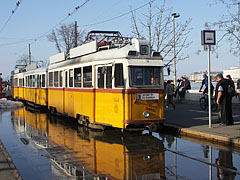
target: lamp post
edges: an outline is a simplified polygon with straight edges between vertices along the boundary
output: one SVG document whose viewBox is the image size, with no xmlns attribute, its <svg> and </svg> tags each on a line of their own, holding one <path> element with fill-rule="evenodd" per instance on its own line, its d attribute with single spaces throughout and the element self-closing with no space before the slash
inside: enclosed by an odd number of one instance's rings
<svg viewBox="0 0 240 180">
<path fill-rule="evenodd" d="M 172 17 L 173 27 L 173 52 L 174 60 L 173 58 L 174 62 L 174 84 L 176 88 L 176 80 L 177 82 L 176 77 L 176 62 L 175 47 L 175 18 L 181 17 L 180 16 L 180 14 L 178 13 L 172 13 Z"/>
</svg>

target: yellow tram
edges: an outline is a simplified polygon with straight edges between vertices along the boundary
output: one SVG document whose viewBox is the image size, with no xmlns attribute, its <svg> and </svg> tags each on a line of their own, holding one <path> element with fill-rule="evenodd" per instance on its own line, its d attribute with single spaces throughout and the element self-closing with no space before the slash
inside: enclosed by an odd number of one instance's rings
<svg viewBox="0 0 240 180">
<path fill-rule="evenodd" d="M 16 99 L 22 100 L 29 104 L 37 106 L 46 106 L 47 108 L 48 101 L 47 103 L 48 98 L 47 94 L 48 92 L 46 80 L 47 80 L 47 68 L 45 67 L 37 68 L 37 65 L 34 63 L 19 71 L 17 72 L 19 73 L 15 73 L 13 79 L 13 97 Z"/>
<path fill-rule="evenodd" d="M 50 57 L 50 63 L 48 67 L 44 72 L 46 78 L 45 82 L 48 82 L 47 87 L 39 87 L 39 90 L 45 89 L 41 100 L 38 101 L 40 92 L 32 91 L 34 87 L 37 90 L 37 77 L 40 75 L 39 70 L 25 72 L 24 77 L 25 82 L 30 82 L 24 85 L 25 89 L 24 99 L 30 102 L 41 105 L 47 105 L 51 112 L 77 118 L 79 123 L 94 128 L 100 128 L 108 126 L 124 129 L 132 128 L 148 128 L 152 131 L 155 131 L 159 125 L 165 122 L 164 116 L 163 91 L 164 87 L 163 72 L 163 60 L 159 52 L 153 51 L 148 40 L 122 37 L 118 31 L 91 31 L 88 35 L 86 43 L 70 50 L 70 54 L 60 53 Z M 29 78 L 25 79 L 27 73 Z"/>
</svg>

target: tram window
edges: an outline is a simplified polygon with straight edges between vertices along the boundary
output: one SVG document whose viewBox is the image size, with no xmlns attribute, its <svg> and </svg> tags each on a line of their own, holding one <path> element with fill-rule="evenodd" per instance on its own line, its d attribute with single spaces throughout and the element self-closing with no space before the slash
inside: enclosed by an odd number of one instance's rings
<svg viewBox="0 0 240 180">
<path fill-rule="evenodd" d="M 30 85 L 29 83 L 30 86 L 28 87 L 32 87 L 32 74 L 31 76 L 30 74 L 29 79 Z"/>
<path fill-rule="evenodd" d="M 30 87 L 30 76 L 28 76 L 28 87 Z"/>
<path fill-rule="evenodd" d="M 19 87 L 22 87 L 22 79 L 19 79 Z"/>
<path fill-rule="evenodd" d="M 17 87 L 18 85 L 18 78 L 15 78 L 14 81 L 14 86 Z"/>
<path fill-rule="evenodd" d="M 123 87 L 124 85 L 123 70 L 123 64 L 119 63 L 121 64 L 115 64 L 115 70 L 114 74 L 115 80 L 115 87 Z"/>
<path fill-rule="evenodd" d="M 103 67 L 99 67 L 98 70 L 97 78 L 98 80 L 98 88 L 104 88 L 104 78 Z"/>
<path fill-rule="evenodd" d="M 27 76 L 27 87 L 30 87 L 30 78 L 31 77 Z"/>
<path fill-rule="evenodd" d="M 92 85 L 92 66 L 87 66 L 89 67 L 84 67 L 83 70 L 83 87 L 91 87 Z"/>
<path fill-rule="evenodd" d="M 68 74 L 66 70 L 65 72 L 65 88 L 67 88 L 68 82 Z"/>
<path fill-rule="evenodd" d="M 24 88 L 24 78 L 22 78 L 22 85 Z"/>
<path fill-rule="evenodd" d="M 32 78 L 32 87 L 35 87 L 35 75 L 33 75 Z"/>
<path fill-rule="evenodd" d="M 74 71 L 74 87 L 81 87 L 81 68 L 75 68 Z"/>
<path fill-rule="evenodd" d="M 27 87 L 27 77 L 25 77 L 25 87 Z"/>
<path fill-rule="evenodd" d="M 49 87 L 53 87 L 53 72 L 49 72 Z"/>
<path fill-rule="evenodd" d="M 41 81 L 42 79 L 42 75 L 39 75 L 39 86 L 41 89 L 42 85 Z"/>
<path fill-rule="evenodd" d="M 112 88 L 112 66 L 107 66 L 106 69 L 106 88 Z"/>
<path fill-rule="evenodd" d="M 58 71 L 55 71 L 54 74 L 54 87 L 58 87 Z"/>
<path fill-rule="evenodd" d="M 42 74 L 42 78 L 41 85 L 43 87 L 45 87 L 45 74 Z"/>
<path fill-rule="evenodd" d="M 70 69 L 69 72 L 69 87 L 73 87 L 73 69 Z"/>
<path fill-rule="evenodd" d="M 130 86 L 160 86 L 160 80 L 161 68 L 159 67 L 130 67 Z"/>
<path fill-rule="evenodd" d="M 40 88 L 40 75 L 37 75 L 37 88 Z"/>
<path fill-rule="evenodd" d="M 63 71 L 60 71 L 59 74 L 59 87 L 62 87 L 63 73 Z"/>
</svg>

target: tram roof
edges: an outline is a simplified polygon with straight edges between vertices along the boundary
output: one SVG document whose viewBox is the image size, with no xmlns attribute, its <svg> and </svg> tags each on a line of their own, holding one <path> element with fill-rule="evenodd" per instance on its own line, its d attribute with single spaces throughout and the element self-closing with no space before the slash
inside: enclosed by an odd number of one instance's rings
<svg viewBox="0 0 240 180">
<path fill-rule="evenodd" d="M 132 43 L 127 45 L 123 47 L 116 47 L 112 48 L 108 46 L 101 47 L 97 50 L 95 51 L 87 49 L 86 51 L 86 46 L 89 46 L 90 43 L 93 44 L 93 42 L 87 43 L 89 44 L 84 47 L 85 52 L 89 52 L 84 55 L 81 51 L 81 56 L 77 57 L 78 56 L 72 58 L 63 60 L 63 55 L 65 54 L 58 54 L 54 56 L 58 58 L 60 57 L 61 59 L 59 62 L 55 61 L 57 60 L 51 61 L 55 63 L 50 63 L 49 68 L 50 69 L 78 64 L 92 62 L 95 64 L 99 61 L 105 61 L 123 59 L 124 59 L 128 60 L 133 59 L 135 63 L 138 60 L 162 60 L 162 58 L 159 53 L 151 49 L 150 48 L 149 41 L 145 40 L 141 40 L 134 38 L 134 40 L 132 40 Z M 148 48 L 148 54 L 143 56 L 140 52 L 141 45 L 142 45 Z M 70 52 L 71 54 L 71 49 Z"/>
<path fill-rule="evenodd" d="M 33 69 L 26 71 L 19 72 L 14 74 L 15 77 L 23 77 L 24 75 L 35 74 L 42 73 L 46 73 L 47 69 L 47 67 L 38 67 L 40 68 Z"/>
</svg>

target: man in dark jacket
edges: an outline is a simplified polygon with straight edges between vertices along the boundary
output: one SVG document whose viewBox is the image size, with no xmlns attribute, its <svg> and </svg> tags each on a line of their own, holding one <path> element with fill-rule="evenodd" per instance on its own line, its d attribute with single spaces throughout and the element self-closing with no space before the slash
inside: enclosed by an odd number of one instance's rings
<svg viewBox="0 0 240 180">
<path fill-rule="evenodd" d="M 174 88 L 173 81 L 169 80 L 167 82 L 166 90 L 165 88 L 165 93 L 167 96 L 167 102 L 166 109 L 168 109 L 170 103 L 171 104 L 172 104 L 174 110 L 175 110 L 175 106 L 176 107 L 174 102 L 173 100 L 174 92 Z"/>
<path fill-rule="evenodd" d="M 216 101 L 218 105 L 219 109 L 219 116 L 220 124 L 229 125 L 233 125 L 232 111 L 232 107 L 231 98 L 232 98 L 228 93 L 228 87 L 231 86 L 232 86 L 230 81 L 226 79 L 224 79 L 222 74 L 217 74 L 216 79 L 217 83 L 216 88 L 216 94 L 215 92 L 216 97 Z"/>
</svg>

